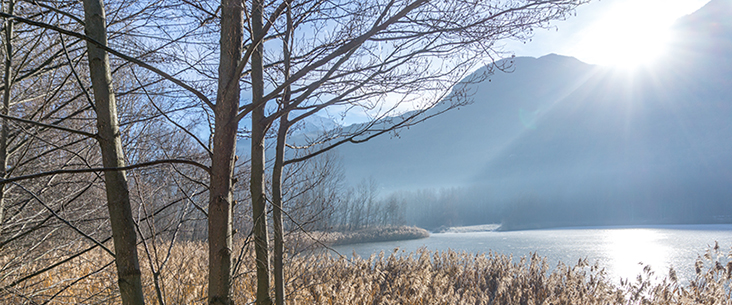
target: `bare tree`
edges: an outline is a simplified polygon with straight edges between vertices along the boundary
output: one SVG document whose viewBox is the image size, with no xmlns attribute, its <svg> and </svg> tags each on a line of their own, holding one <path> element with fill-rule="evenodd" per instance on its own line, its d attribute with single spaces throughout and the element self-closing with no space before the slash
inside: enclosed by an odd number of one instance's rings
<svg viewBox="0 0 732 305">
<path fill-rule="evenodd" d="M 13 258 L 5 261 L 0 269 L 0 278 L 4 279 L 2 300 L 15 293 L 33 300 L 35 295 L 20 294 L 18 287 L 35 285 L 33 278 L 67 259 L 66 253 L 78 250 L 83 254 L 88 242 L 105 248 L 106 232 L 98 227 L 104 222 L 97 204 L 99 197 L 95 187 L 100 182 L 98 175 L 81 173 L 74 179 L 62 179 L 59 175 L 49 174 L 40 179 L 7 181 L 26 175 L 53 169 L 75 168 L 94 163 L 93 144 L 93 134 L 84 130 L 90 127 L 87 115 L 89 104 L 79 89 L 85 86 L 72 76 L 82 56 L 77 51 L 84 49 L 78 41 L 63 40 L 44 29 L 17 22 L 11 18 L 6 18 L 3 41 L 4 57 L 4 73 L 3 149 L 6 158 L 3 165 L 3 210 L 2 224 L 3 234 L 0 240 L 0 251 Z M 2 14 L 24 14 L 38 21 L 49 18 L 34 6 L 15 6 L 16 1 L 11 1 Z M 59 283 L 61 292 L 69 286 Z M 38 261 L 46 264 L 36 270 Z M 50 295 L 51 300 L 58 295 Z"/>
<path fill-rule="evenodd" d="M 116 67 L 135 66 L 146 70 L 158 79 L 138 85 L 143 88 L 159 87 L 170 100 L 195 100 L 211 127 L 208 146 L 189 132 L 207 152 L 211 161 L 210 170 L 199 162 L 186 161 L 208 171 L 209 304 L 231 304 L 233 221 L 237 160 L 235 155 L 237 131 L 243 119 L 249 118 L 251 130 L 250 191 L 258 283 L 257 304 L 271 304 L 267 217 L 265 139 L 272 125 L 278 124 L 286 135 L 289 128 L 309 117 L 327 111 L 341 115 L 357 112 L 369 116 L 368 123 L 330 131 L 320 138 L 280 145 L 308 148 L 292 154 L 284 152 L 277 156 L 276 169 L 317 156 L 345 143 L 359 143 L 389 132 L 415 124 L 458 105 L 469 103 L 469 93 L 458 82 L 478 65 L 489 64 L 503 55 L 496 41 L 506 38 L 527 38 L 533 27 L 547 26 L 550 20 L 564 17 L 585 0 L 466 1 L 390 0 L 324 1 L 317 0 L 247 1 L 221 0 L 220 9 L 208 2 L 160 1 L 150 2 L 121 1 L 109 26 L 116 33 L 96 36 L 78 33 L 73 27 L 104 28 L 105 24 L 97 25 L 81 21 L 75 2 L 63 2 L 57 6 L 44 2 L 37 4 L 47 11 L 74 20 L 67 25 L 53 25 L 3 12 L 2 17 L 71 37 L 90 46 L 90 67 L 95 66 L 94 59 L 110 54 Z M 96 104 L 97 121 L 101 122 L 98 135 L 84 131 L 74 135 L 99 137 L 107 184 L 116 176 L 120 186 L 124 182 L 122 150 L 115 129 L 113 98 L 108 110 Z M 124 215 L 122 223 L 112 223 L 116 243 L 123 231 L 126 250 L 134 249 L 135 231 L 128 218 L 129 199 L 121 200 L 111 215 Z M 114 71 L 101 69 L 102 73 L 93 72 L 94 98 L 113 97 L 108 77 Z M 136 291 L 136 261 L 131 251 L 129 256 L 115 258 L 126 266 L 120 276 L 129 278 L 131 290 Z M 134 54 L 143 41 L 160 41 L 159 46 L 144 54 Z M 191 41 L 192 33 L 203 34 L 198 50 Z M 110 37 L 131 43 L 108 46 L 105 41 Z M 446 105 L 435 112 L 425 112 L 442 100 Z M 177 18 L 178 23 L 157 23 L 158 18 Z M 285 297 L 280 288 L 276 288 L 277 303 L 282 303 Z M 277 215 L 279 221 L 276 239 L 282 239 L 281 215 Z M 209 47 L 197 58 L 185 54 Z M 242 100 L 241 91 L 252 92 L 250 101 Z M 278 266 L 275 276 L 276 282 L 282 283 L 282 272 Z M 134 40 L 127 33 L 134 33 L 143 39 Z M 217 88 L 214 93 L 206 87 L 215 83 Z M 285 47 L 269 45 L 284 40 Z M 280 202 L 273 211 L 277 214 L 282 211 Z M 150 165 L 135 163 L 134 168 Z M 101 56 L 91 54 L 96 49 Z"/>
<path fill-rule="evenodd" d="M 491 64 L 503 54 L 496 44 L 500 39 L 512 38 L 525 39 L 534 27 L 546 26 L 550 20 L 565 17 L 578 5 L 587 1 L 516 1 L 504 2 L 482 1 L 351 1 L 347 2 L 287 1 L 272 4 L 273 17 L 279 17 L 282 5 L 287 7 L 286 19 L 274 25 L 272 33 L 262 34 L 256 24 L 258 3 L 252 3 L 252 37 L 282 36 L 287 46 L 283 52 L 269 53 L 267 66 L 271 71 L 266 80 L 260 74 L 257 53 L 262 51 L 258 48 L 254 50 L 251 79 L 254 94 L 251 103 L 240 106 L 240 118 L 252 111 L 252 155 L 261 160 L 265 131 L 275 120 L 279 120 L 280 130 L 277 135 L 284 136 L 288 127 L 306 118 L 329 109 L 343 113 L 361 108 L 371 119 L 368 123 L 327 133 L 323 138 L 304 144 L 311 149 L 305 154 L 286 161 L 276 159 L 274 172 L 282 171 L 278 167 L 308 159 L 344 143 L 359 143 L 379 135 L 418 123 L 429 117 L 469 102 L 465 86 L 454 86 L 479 64 Z M 267 200 L 252 189 L 252 205 L 261 212 Z M 252 163 L 251 177 L 264 176 L 264 165 Z M 265 245 L 256 242 L 258 262 L 267 260 Z M 443 100 L 446 105 L 440 111 L 429 113 L 425 112 Z M 272 89 L 262 96 L 258 88 L 266 81 Z M 261 290 L 268 290 L 268 277 L 259 277 Z M 280 284 L 275 287 L 278 305 L 283 303 Z M 257 240 L 267 240 L 266 231 L 255 231 Z M 260 293 L 258 303 L 267 304 L 270 296 Z M 281 283 L 282 270 L 275 270 L 275 283 Z M 280 219 L 279 209 L 275 203 L 273 218 Z M 404 105 L 417 110 L 405 113 Z M 278 152 L 275 158 L 282 158 L 287 154 Z M 257 269 L 267 269 L 267 264 L 260 264 Z M 255 213 L 255 221 L 265 215 Z M 481 77 L 463 82 L 481 81 Z M 275 228 L 282 226 L 276 219 Z M 281 189 L 273 185 L 274 192 Z M 262 275 L 268 270 L 258 270 Z M 271 102 L 279 106 L 267 106 Z"/>
<path fill-rule="evenodd" d="M 119 286 L 123 304 L 144 304 L 144 298 L 141 281 L 141 274 L 137 251 L 137 234 L 131 208 L 126 174 L 124 170 L 104 171 L 108 207 L 115 249 L 115 263 L 117 267 Z M 88 44 L 89 70 L 94 94 L 98 133 L 97 139 L 100 145 L 103 162 L 103 166 L 107 168 L 124 168 L 126 163 L 120 137 L 115 94 L 112 86 L 111 71 L 107 52 L 94 44 Z M 90 38 L 98 42 L 103 46 L 107 46 L 107 26 L 104 8 L 104 3 L 100 0 L 84 0 L 85 20 L 85 31 Z"/>
<path fill-rule="evenodd" d="M 4 25 L 5 33 L 3 42 L 5 59 L 4 64 L 3 76 L 4 84 L 2 107 L 0 110 L 0 115 L 9 116 L 10 100 L 11 96 L 10 91 L 13 81 L 12 69 L 13 45 L 13 22 L 6 19 Z M 2 118 L 2 126 L 0 130 L 0 167 L 0 178 L 7 178 L 8 154 L 8 146 L 9 134 L 8 119 Z M 5 184 L 0 185 L 0 236 L 2 236 L 2 228 L 5 205 Z M 8 1 L 7 10 L 3 1 L 3 9 L 10 14 L 14 14 L 14 0 Z"/>
<path fill-rule="evenodd" d="M 134 44 L 135 27 L 141 24 L 135 15 L 146 17 L 147 10 L 137 10 L 131 2 L 119 2 L 114 7 L 114 18 L 105 20 L 102 2 L 86 2 L 86 10 L 80 8 L 81 2 L 60 2 L 52 3 L 29 1 L 15 14 L 12 9 L 2 11 L 7 25 L 24 25 L 15 36 L 6 26 L 4 49 L 10 54 L 5 57 L 5 78 L 11 85 L 4 86 L 5 100 L 18 111 L 10 114 L 6 106 L 2 114 L 4 130 L 9 130 L 4 139 L 7 165 L 10 160 L 14 163 L 3 177 L 4 195 L 11 195 L 13 199 L 3 218 L 6 236 L 0 241 L 0 248 L 21 244 L 26 240 L 30 249 L 38 249 L 45 244 L 54 244 L 65 252 L 69 250 L 59 237 L 66 231 L 74 232 L 93 245 L 68 257 L 61 255 L 48 263 L 49 267 L 21 276 L 2 289 L 7 291 L 63 264 L 94 248 L 101 247 L 117 262 L 123 303 L 143 303 L 136 237 L 139 230 L 133 217 L 128 187 L 124 170 L 168 163 L 160 153 L 140 163 L 126 166 L 121 137 L 143 123 L 171 115 L 158 108 L 153 116 L 129 118 L 118 124 L 118 105 L 112 82 L 132 75 L 125 68 L 130 62 L 121 62 L 112 70 L 106 52 L 112 49 L 106 44 L 108 35 Z M 97 209 L 102 194 L 95 189 L 102 181 L 100 172 L 105 172 L 105 178 L 110 218 Z M 137 218 L 149 223 L 179 199 Z M 111 239 L 105 226 L 107 220 L 111 221 L 116 251 L 110 251 L 105 243 Z M 85 66 L 80 64 L 87 53 L 83 41 L 88 41 L 90 79 L 84 77 Z M 39 251 L 27 251 L 9 263 L 21 262 Z M 1 268 L 9 272 L 0 276 L 6 278 L 21 269 Z M 139 85 L 150 91 L 159 80 Z M 90 84 L 94 90 L 94 102 L 87 90 Z M 193 161 L 183 161 L 201 168 L 207 167 Z M 201 191 L 193 191 L 185 199 L 200 195 Z M 43 234 L 52 232 L 54 238 L 41 238 Z M 118 29 L 107 34 L 107 25 Z M 121 93 L 129 96 L 139 88 Z M 77 15 L 88 13 L 85 22 Z M 78 33 L 86 25 L 87 35 Z M 133 143 L 138 150 L 143 149 L 138 143 Z M 183 221 L 179 217 L 173 228 Z M 11 51 L 13 46 L 19 46 L 16 52 Z M 140 56 L 154 62 L 155 58 Z M 127 91 L 136 86 L 122 87 Z M 152 229 L 151 236 L 160 234 Z M 58 296 L 53 294 L 45 303 Z M 120 126 L 127 126 L 128 130 L 121 130 Z M 68 177 L 73 172 L 77 179 Z M 97 146 L 91 145 L 97 139 Z"/>
</svg>

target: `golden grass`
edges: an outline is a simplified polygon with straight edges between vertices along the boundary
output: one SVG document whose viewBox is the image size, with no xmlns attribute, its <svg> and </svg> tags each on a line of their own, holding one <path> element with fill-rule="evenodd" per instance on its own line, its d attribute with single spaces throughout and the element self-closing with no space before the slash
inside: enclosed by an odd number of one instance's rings
<svg viewBox="0 0 732 305">
<path fill-rule="evenodd" d="M 289 259 L 286 272 L 288 304 L 577 304 L 730 304 L 730 280 L 732 265 L 723 263 L 726 258 L 716 250 L 710 250 L 705 262 L 700 261 L 696 279 L 683 286 L 677 282 L 672 272 L 670 278 L 652 285 L 648 275 L 640 275 L 638 281 L 616 285 L 607 279 L 602 269 L 582 261 L 571 267 L 561 264 L 550 272 L 545 260 L 537 256 L 515 262 L 509 257 L 495 254 L 479 255 L 449 251 L 440 253 L 422 250 L 409 254 L 396 252 L 389 255 L 380 254 L 369 258 L 340 258 L 326 254 L 294 257 Z M 0 303 L 5 304 L 72 304 L 119 304 L 114 267 L 101 268 L 112 260 L 101 250 L 84 255 L 65 265 L 8 289 L 0 291 Z M 200 304 L 206 302 L 207 252 L 205 242 L 186 242 L 173 245 L 170 260 L 159 275 L 165 304 Z M 244 272 L 235 279 L 233 294 L 236 304 L 252 303 L 256 285 L 253 272 Z M 159 304 L 146 256 L 141 255 L 147 304 Z M 4 279 L 0 283 L 4 287 L 19 277 L 43 266 L 25 266 L 18 274 Z M 252 270 L 252 258 L 247 256 L 244 270 Z M 64 286 L 75 281 L 75 285 L 63 290 Z M 160 255 L 166 252 L 163 246 Z"/>
<path fill-rule="evenodd" d="M 320 231 L 310 232 L 306 234 L 297 232 L 289 235 L 288 240 L 289 244 L 294 245 L 298 245 L 298 247 L 303 249 L 310 248 L 314 245 L 324 244 L 327 245 L 341 245 L 363 243 L 418 239 L 424 238 L 428 238 L 430 235 L 429 231 L 415 226 L 385 226 L 383 227 L 371 227 L 357 230 L 325 232 Z"/>
<path fill-rule="evenodd" d="M 430 236 L 429 232 L 424 229 L 412 226 L 389 226 L 385 227 L 378 227 L 368 228 L 360 230 L 347 232 L 337 232 L 333 234 L 339 234 L 334 239 L 333 245 L 340 245 L 360 243 L 379 242 L 385 241 L 404 240 L 427 238 Z"/>
</svg>

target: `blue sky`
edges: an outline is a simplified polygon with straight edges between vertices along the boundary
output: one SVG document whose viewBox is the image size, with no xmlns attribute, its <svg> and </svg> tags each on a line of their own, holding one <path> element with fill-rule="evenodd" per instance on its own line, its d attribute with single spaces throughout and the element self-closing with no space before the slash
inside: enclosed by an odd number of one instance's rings
<svg viewBox="0 0 732 305">
<path fill-rule="evenodd" d="M 574 57 L 586 63 L 599 65 L 633 69 L 651 63 L 663 55 L 667 42 L 673 39 L 671 28 L 677 19 L 692 13 L 705 5 L 710 0 L 594 0 L 578 8 L 575 15 L 566 20 L 553 22 L 550 29 L 537 29 L 532 40 L 525 43 L 517 41 L 505 41 L 504 51 L 520 56 L 540 57 L 552 53 Z M 351 111 L 345 118 L 337 123 L 346 125 L 363 122 L 368 119 L 364 114 L 357 111 Z M 335 109 L 330 113 L 321 115 L 326 116 L 338 113 L 340 109 Z"/>
<path fill-rule="evenodd" d="M 692 13 L 706 4 L 710 0 L 595 0 L 578 8 L 575 15 L 566 20 L 553 22 L 550 29 L 535 29 L 533 39 L 525 43 L 517 41 L 505 41 L 504 51 L 520 56 L 540 57 L 552 53 L 574 57 L 586 63 L 624 68 L 634 68 L 647 64 L 652 64 L 655 59 L 663 55 L 666 43 L 674 38 L 671 29 L 675 21 L 679 18 Z M 347 125 L 364 122 L 369 119 L 363 112 L 351 110 L 345 118 L 340 117 L 342 108 L 334 108 L 317 115 L 334 118 L 338 124 Z M 409 110 L 406 104 L 404 110 Z"/>
</svg>

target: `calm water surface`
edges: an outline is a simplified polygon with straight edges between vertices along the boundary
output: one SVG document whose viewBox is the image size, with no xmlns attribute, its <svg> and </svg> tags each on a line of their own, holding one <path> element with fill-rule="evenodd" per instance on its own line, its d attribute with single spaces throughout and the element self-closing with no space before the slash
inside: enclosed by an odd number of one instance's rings
<svg viewBox="0 0 732 305">
<path fill-rule="evenodd" d="M 518 257 L 527 256 L 534 252 L 547 258 L 551 266 L 555 266 L 559 261 L 574 265 L 581 258 L 586 258 L 591 263 L 597 262 L 605 268 L 610 279 L 618 281 L 622 278 L 634 279 L 642 270 L 644 265 L 650 265 L 657 277 L 667 276 L 669 267 L 676 269 L 680 281 L 686 282 L 694 276 L 694 264 L 697 258 L 713 245 L 717 241 L 725 254 L 729 253 L 732 246 L 732 225 L 676 225 L 672 226 L 575 228 L 505 232 L 447 233 L 435 233 L 426 239 L 349 245 L 334 247 L 340 254 L 349 255 L 354 252 L 363 258 L 384 250 L 387 254 L 398 248 L 406 252 L 413 252 L 423 247 L 432 250 L 443 251 L 449 249 L 477 253 L 493 252 Z"/>
</svg>

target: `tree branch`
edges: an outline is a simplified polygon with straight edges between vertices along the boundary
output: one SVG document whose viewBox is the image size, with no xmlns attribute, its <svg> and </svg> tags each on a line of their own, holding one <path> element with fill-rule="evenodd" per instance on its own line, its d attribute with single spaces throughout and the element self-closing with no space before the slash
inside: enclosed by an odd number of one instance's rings
<svg viewBox="0 0 732 305">
<path fill-rule="evenodd" d="M 40 198 L 36 194 L 17 183 L 12 183 L 29 194 L 37 201 L 56 218 L 81 235 L 85 238 L 91 241 L 113 257 L 116 257 L 114 252 L 113 252 L 108 248 L 98 241 L 91 236 L 82 231 L 81 230 L 59 215 L 52 209 Z"/>
<path fill-rule="evenodd" d="M 157 106 L 152 98 L 148 92 L 146 88 L 139 79 L 133 69 L 132 74 L 133 76 L 140 86 L 143 92 L 153 107 L 165 118 L 172 124 L 177 127 L 190 136 L 207 152 L 210 158 L 213 158 L 213 152 L 196 136 L 186 128 L 185 128 L 176 122 L 165 113 L 161 108 Z"/>
<path fill-rule="evenodd" d="M 152 166 L 164 164 L 189 164 L 201 168 L 210 174 L 210 168 L 204 165 L 194 161 L 178 159 L 162 159 L 164 160 L 159 160 L 141 163 L 122 167 L 112 168 L 94 168 L 72 169 L 63 169 L 44 172 L 22 176 L 14 177 L 6 179 L 0 179 L 0 185 L 25 180 L 60 174 L 71 174 L 82 173 L 115 171 L 128 170 Z"/>
<path fill-rule="evenodd" d="M 67 35 L 78 38 L 90 43 L 107 52 L 149 70 L 154 73 L 164 78 L 185 89 L 195 95 L 210 107 L 213 108 L 214 104 L 201 92 L 186 84 L 182 81 L 163 71 L 153 66 L 133 57 L 124 54 L 101 43 L 83 34 L 68 30 L 52 25 L 1 12 L 0 13 L 0 17 L 11 19 L 30 25 L 48 29 Z"/>
<path fill-rule="evenodd" d="M 44 127 L 60 130 L 68 132 L 85 136 L 90 138 L 97 139 L 97 134 L 94 134 L 82 131 L 77 130 L 56 125 L 42 123 L 40 122 L 18 118 L 6 115 L 0 114 L 0 118 L 3 118 L 16 121 L 39 126 Z"/>
</svg>

